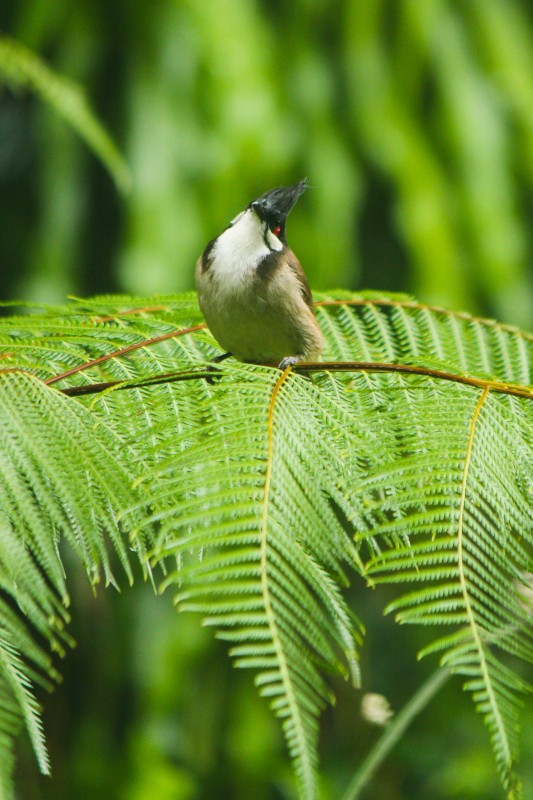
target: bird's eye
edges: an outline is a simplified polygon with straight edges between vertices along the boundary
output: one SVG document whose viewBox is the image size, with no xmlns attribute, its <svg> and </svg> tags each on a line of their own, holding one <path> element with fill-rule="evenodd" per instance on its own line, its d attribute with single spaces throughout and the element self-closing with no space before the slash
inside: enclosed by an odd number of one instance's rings
<svg viewBox="0 0 533 800">
<path fill-rule="evenodd" d="M 280 226 L 277 226 L 273 228 L 272 227 L 271 232 L 277 237 L 279 234 L 281 229 Z"/>
</svg>

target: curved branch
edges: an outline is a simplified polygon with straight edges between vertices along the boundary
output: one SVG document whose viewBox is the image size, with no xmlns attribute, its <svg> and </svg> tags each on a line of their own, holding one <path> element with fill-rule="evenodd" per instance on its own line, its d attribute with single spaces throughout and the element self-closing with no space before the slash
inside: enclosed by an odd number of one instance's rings
<svg viewBox="0 0 533 800">
<path fill-rule="evenodd" d="M 422 366 L 381 362 L 369 362 L 361 361 L 339 362 L 333 361 L 331 362 L 303 362 L 293 365 L 292 369 L 300 372 L 333 371 L 348 372 L 352 371 L 373 372 L 391 372 L 420 375 L 488 389 L 497 392 L 533 399 L 533 387 L 473 377 Z"/>
<path fill-rule="evenodd" d="M 205 328 L 207 324 L 203 323 L 187 328 L 181 329 L 157 336 L 128 346 L 114 351 L 79 365 L 69 370 L 45 380 L 44 383 L 50 385 L 55 383 L 72 375 L 112 359 L 121 357 L 134 351 L 168 339 L 175 338 Z M 113 384 L 105 384 L 106 388 L 110 388 Z M 98 387 L 98 384 L 93 385 Z"/>
<path fill-rule="evenodd" d="M 492 391 L 533 400 L 533 387 L 524 386 L 468 376 L 416 365 L 380 362 L 351 361 L 347 362 L 328 361 L 330 362 L 301 362 L 291 367 L 293 372 L 376 372 L 412 374 L 458 383 Z M 121 389 L 136 388 L 165 383 L 187 380 L 212 378 L 220 375 L 219 368 L 208 366 L 200 371 L 187 370 L 152 376 L 137 382 L 125 381 L 114 381 L 70 387 L 58 390 L 69 396 L 77 396 L 98 393 L 113 388 Z M 72 373 L 64 373 L 60 376 L 55 376 L 57 380 Z M 45 383 L 49 385 L 55 379 L 48 379 Z M 114 353 L 101 359 L 115 357 Z M 82 366 L 71 371 L 79 371 Z M 164 338 L 171 338 L 168 333 Z M 133 345 L 132 348 L 143 345 Z M 97 359 L 94 363 L 100 363 Z"/>
</svg>

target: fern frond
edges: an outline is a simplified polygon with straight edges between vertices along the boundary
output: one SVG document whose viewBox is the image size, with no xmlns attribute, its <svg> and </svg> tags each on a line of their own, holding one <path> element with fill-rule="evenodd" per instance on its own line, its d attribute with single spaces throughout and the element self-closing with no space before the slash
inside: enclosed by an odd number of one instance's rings
<svg viewBox="0 0 533 800">
<path fill-rule="evenodd" d="M 188 430 L 177 446 L 177 454 L 161 463 L 150 478 L 149 494 L 173 498 L 156 517 L 161 526 L 160 556 L 177 555 L 179 567 L 166 581 L 182 586 L 177 598 L 179 607 L 206 613 L 205 624 L 217 626 L 220 636 L 234 644 L 231 652 L 239 667 L 254 668 L 260 693 L 271 700 L 271 706 L 280 719 L 295 766 L 302 797 L 316 798 L 317 716 L 332 695 L 320 674 L 324 667 L 358 678 L 356 657 L 359 635 L 333 576 L 342 576 L 344 566 L 356 560 L 352 543 L 339 527 L 328 501 L 311 479 L 312 467 L 305 455 L 307 449 L 317 450 L 315 426 L 308 424 L 306 436 L 302 437 L 301 422 L 314 419 L 313 406 L 295 378 L 253 368 L 248 380 L 234 368 L 216 390 L 218 401 L 204 408 L 203 438 L 212 444 L 201 448 L 194 440 L 187 446 Z M 294 415 L 300 420 L 297 429 L 293 429 Z M 188 386 L 177 390 L 187 394 Z M 199 491 L 199 474 L 203 489 Z"/>
<path fill-rule="evenodd" d="M 150 299 L 106 297 L 74 301 L 62 308 L 0 320 L 0 364 L 32 374 L 5 373 L 1 378 L 26 399 L 18 407 L 12 391 L 0 396 L 14 431 L 23 423 L 0 481 L 9 523 L 20 515 L 41 569 L 56 590 L 48 600 L 59 618 L 66 589 L 56 551 L 58 525 L 67 525 L 51 496 L 63 495 L 83 524 L 65 532 L 93 572 L 98 563 L 109 572 L 103 528 L 110 533 L 114 547 L 124 558 L 116 515 L 135 533 L 132 541 L 142 559 L 166 564 L 166 585 L 176 588 L 178 608 L 199 612 L 231 646 L 236 665 L 255 670 L 258 687 L 279 717 L 296 770 L 301 798 L 317 797 L 318 715 L 332 696 L 323 672 L 335 670 L 358 681 L 357 653 L 363 628 L 347 606 L 341 590 L 353 574 L 365 575 L 369 583 L 397 582 L 409 589 L 390 605 L 400 622 L 437 626 L 439 634 L 421 654 L 439 653 L 443 662 L 462 677 L 487 725 L 508 798 L 520 796 L 515 776 L 521 699 L 527 685 L 512 671 L 510 657 L 533 661 L 531 617 L 520 581 L 531 568 L 533 473 L 532 335 L 492 321 L 427 306 L 405 296 L 333 294 L 320 296 L 315 307 L 327 344 L 324 364 L 301 365 L 285 374 L 267 367 L 223 362 L 209 384 L 204 369 L 218 349 L 200 316 L 194 295 Z M 23 560 L 17 562 L 34 588 L 24 597 L 35 627 L 48 624 L 40 610 L 44 588 Z M 89 468 L 90 504 L 57 468 L 57 457 L 73 462 L 75 474 Z M 35 481 L 35 491 L 46 500 L 43 512 L 20 488 Z M 89 462 L 71 442 L 79 424 Z M 72 427 L 58 436 L 55 428 L 71 419 Z M 43 417 L 52 427 L 33 435 Z"/>
<path fill-rule="evenodd" d="M 434 511 L 419 513 L 413 530 L 408 516 L 404 527 L 410 531 L 411 547 L 397 544 L 371 559 L 367 568 L 373 581 L 429 583 L 429 587 L 405 595 L 390 605 L 400 622 L 466 626 L 459 636 L 446 637 L 428 647 L 427 652 L 443 649 L 442 663 L 466 677 L 465 688 L 472 692 L 478 710 L 484 715 L 504 784 L 512 795 L 516 783 L 513 767 L 518 749 L 520 695 L 529 687 L 501 661 L 501 651 L 529 660 L 533 659 L 531 617 L 525 612 L 525 601 L 518 582 L 521 574 L 531 569 L 531 546 L 533 527 L 531 492 L 533 480 L 531 436 L 533 403 L 490 394 L 488 388 L 467 398 L 468 406 L 452 398 L 447 410 L 456 426 L 443 428 L 439 419 L 431 429 L 432 415 L 426 413 L 427 443 L 435 459 L 445 459 L 451 450 L 454 462 L 462 447 L 462 455 L 452 471 L 443 474 L 437 495 L 424 466 L 420 470 L 417 457 L 406 458 L 407 468 L 395 483 L 396 497 L 390 508 L 410 508 L 416 494 L 425 500 L 425 507 Z M 378 534 L 397 542 L 398 524 L 382 522 Z M 381 512 L 389 512 L 382 500 L 378 500 Z M 435 510 L 440 521 L 435 525 Z"/>
<path fill-rule="evenodd" d="M 33 640 L 32 629 L 49 642 L 50 647 L 62 653 L 70 640 L 66 633 L 68 594 L 59 544 L 63 538 L 81 559 L 92 583 L 97 582 L 102 568 L 107 583 L 115 582 L 109 554 L 109 539 L 127 574 L 131 578 L 127 543 L 117 529 L 116 516 L 122 505 L 130 505 L 135 497 L 131 487 L 131 477 L 119 460 L 117 444 L 102 424 L 96 432 L 93 418 L 81 405 L 48 388 L 37 378 L 18 372 L 1 372 L 0 377 L 0 569 L 0 677 L 2 701 L 0 705 L 0 741 L 6 741 L 5 750 L 0 745 L 0 771 L 7 782 L 11 756 L 7 744 L 22 720 L 27 728 L 42 771 L 48 772 L 48 762 L 40 722 L 39 709 L 33 695 L 32 684 L 57 677 L 48 655 Z M 19 607 L 23 620 L 13 613 L 11 606 Z"/>
<path fill-rule="evenodd" d="M 430 366 L 439 364 L 458 373 L 484 376 L 528 386 L 533 382 L 531 360 L 533 345 L 533 334 L 487 319 L 477 318 L 464 313 L 425 305 L 404 296 L 398 297 L 352 296 L 340 292 L 333 295 L 320 295 L 317 304 L 317 317 L 330 328 L 341 327 L 342 337 L 327 336 L 331 349 L 324 354 L 325 359 L 380 361 L 386 363 L 414 363 Z M 343 344 L 342 350 L 337 346 L 340 340 Z"/>
</svg>

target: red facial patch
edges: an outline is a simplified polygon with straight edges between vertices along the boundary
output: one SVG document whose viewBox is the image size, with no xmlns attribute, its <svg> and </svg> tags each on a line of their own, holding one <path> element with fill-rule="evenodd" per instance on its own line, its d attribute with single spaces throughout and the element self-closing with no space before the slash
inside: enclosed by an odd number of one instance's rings
<svg viewBox="0 0 533 800">
<path fill-rule="evenodd" d="M 279 234 L 281 229 L 280 226 L 278 226 L 274 228 L 270 231 L 277 237 Z"/>
</svg>

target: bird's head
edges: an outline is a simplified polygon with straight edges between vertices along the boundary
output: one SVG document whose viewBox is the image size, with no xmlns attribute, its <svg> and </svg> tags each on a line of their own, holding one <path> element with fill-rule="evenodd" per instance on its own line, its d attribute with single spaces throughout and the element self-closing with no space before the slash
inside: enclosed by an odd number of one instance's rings
<svg viewBox="0 0 533 800">
<path fill-rule="evenodd" d="M 276 188 L 265 193 L 250 203 L 248 207 L 258 216 L 261 221 L 267 224 L 271 232 L 279 239 L 284 242 L 286 241 L 285 234 L 285 230 L 286 218 L 294 206 L 300 196 L 309 186 L 307 179 L 304 179 L 293 185 Z"/>
</svg>

